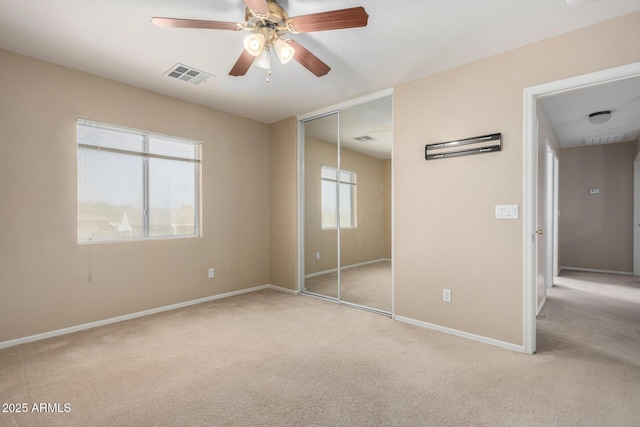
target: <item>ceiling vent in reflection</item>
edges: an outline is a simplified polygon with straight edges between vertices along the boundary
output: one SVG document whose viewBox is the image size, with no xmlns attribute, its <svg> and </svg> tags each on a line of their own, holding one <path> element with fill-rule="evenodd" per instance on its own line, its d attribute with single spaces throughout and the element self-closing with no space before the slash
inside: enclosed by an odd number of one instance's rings
<svg viewBox="0 0 640 427">
<path fill-rule="evenodd" d="M 208 82 L 206 81 L 211 77 L 215 77 L 210 74 L 200 71 L 182 64 L 177 64 L 164 74 L 170 77 L 197 85 Z"/>
<path fill-rule="evenodd" d="M 614 135 L 610 135 L 590 138 L 585 139 L 585 145 L 592 145 L 609 144 L 622 142 L 626 141 L 625 134 L 618 134 Z"/>
<path fill-rule="evenodd" d="M 376 140 L 376 138 L 374 138 L 368 135 L 365 135 L 361 136 L 353 138 L 355 141 L 362 142 L 367 142 Z"/>
</svg>

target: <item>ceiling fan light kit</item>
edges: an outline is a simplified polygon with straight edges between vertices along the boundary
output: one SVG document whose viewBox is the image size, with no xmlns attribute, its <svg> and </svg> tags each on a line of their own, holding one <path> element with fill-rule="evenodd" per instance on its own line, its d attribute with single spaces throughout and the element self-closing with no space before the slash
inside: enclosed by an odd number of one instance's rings
<svg viewBox="0 0 640 427">
<path fill-rule="evenodd" d="M 244 39 L 244 49 L 229 73 L 233 76 L 244 76 L 252 64 L 262 68 L 270 69 L 269 51 L 273 49 L 280 62 L 284 65 L 293 59 L 318 77 L 325 75 L 330 71 L 330 67 L 309 51 L 293 40 L 289 39 L 283 41 L 282 36 L 288 33 L 295 34 L 340 29 L 363 27 L 367 25 L 369 16 L 363 7 L 356 7 L 293 17 L 289 17 L 286 11 L 273 0 L 243 0 L 246 6 L 244 23 L 156 17 L 152 18 L 153 24 L 163 27 L 230 30 L 239 31 L 248 31 L 252 33 Z"/>
</svg>

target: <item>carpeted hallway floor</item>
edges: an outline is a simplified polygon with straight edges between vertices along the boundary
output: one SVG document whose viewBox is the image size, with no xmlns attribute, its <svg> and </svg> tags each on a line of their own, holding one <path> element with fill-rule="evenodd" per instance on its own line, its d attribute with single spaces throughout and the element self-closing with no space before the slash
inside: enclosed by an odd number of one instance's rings
<svg viewBox="0 0 640 427">
<path fill-rule="evenodd" d="M 538 323 L 538 355 L 529 356 L 394 321 L 387 317 L 306 296 L 296 296 L 274 291 L 262 291 L 0 350 L 0 402 L 28 404 L 28 413 L 0 413 L 1 426 L 340 426 L 444 426 L 478 425 L 638 426 L 640 413 L 640 290 L 637 281 L 611 284 L 615 277 L 566 273 L 551 291 Z M 32 413 L 34 403 L 69 403 L 69 413 Z"/>
</svg>

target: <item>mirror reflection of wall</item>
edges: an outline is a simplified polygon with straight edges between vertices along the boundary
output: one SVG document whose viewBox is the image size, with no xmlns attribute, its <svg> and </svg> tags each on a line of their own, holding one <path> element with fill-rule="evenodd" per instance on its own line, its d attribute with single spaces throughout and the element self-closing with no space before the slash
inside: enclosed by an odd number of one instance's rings
<svg viewBox="0 0 640 427">
<path fill-rule="evenodd" d="M 389 313 L 391 308 L 391 190 L 392 105 L 390 96 L 340 111 L 336 114 L 305 122 L 305 155 L 305 291 L 337 299 L 341 301 Z"/>
</svg>

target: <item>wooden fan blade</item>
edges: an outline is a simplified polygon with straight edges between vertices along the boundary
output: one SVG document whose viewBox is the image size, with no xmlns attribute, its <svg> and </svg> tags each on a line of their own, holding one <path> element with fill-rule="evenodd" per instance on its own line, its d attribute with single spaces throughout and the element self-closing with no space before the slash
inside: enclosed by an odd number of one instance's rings
<svg viewBox="0 0 640 427">
<path fill-rule="evenodd" d="M 154 25 L 165 27 L 184 28 L 207 29 L 235 30 L 237 31 L 242 29 L 242 25 L 233 22 L 215 21 L 184 19 L 171 18 L 155 17 L 151 20 Z"/>
<path fill-rule="evenodd" d="M 235 76 L 244 76 L 250 67 L 254 63 L 255 57 L 250 54 L 245 50 L 243 49 L 242 53 L 230 71 L 228 75 Z"/>
<path fill-rule="evenodd" d="M 251 10 L 258 13 L 266 15 L 269 15 L 270 13 L 266 0 L 244 0 L 246 6 Z"/>
<path fill-rule="evenodd" d="M 362 27 L 367 25 L 369 16 L 363 7 L 352 8 L 299 16 L 291 18 L 288 22 L 293 31 L 300 33 L 340 29 Z"/>
<path fill-rule="evenodd" d="M 308 50 L 299 44 L 292 40 L 287 41 L 295 50 L 294 59 L 318 77 L 321 77 L 327 74 L 331 69 L 331 68 Z"/>
</svg>

